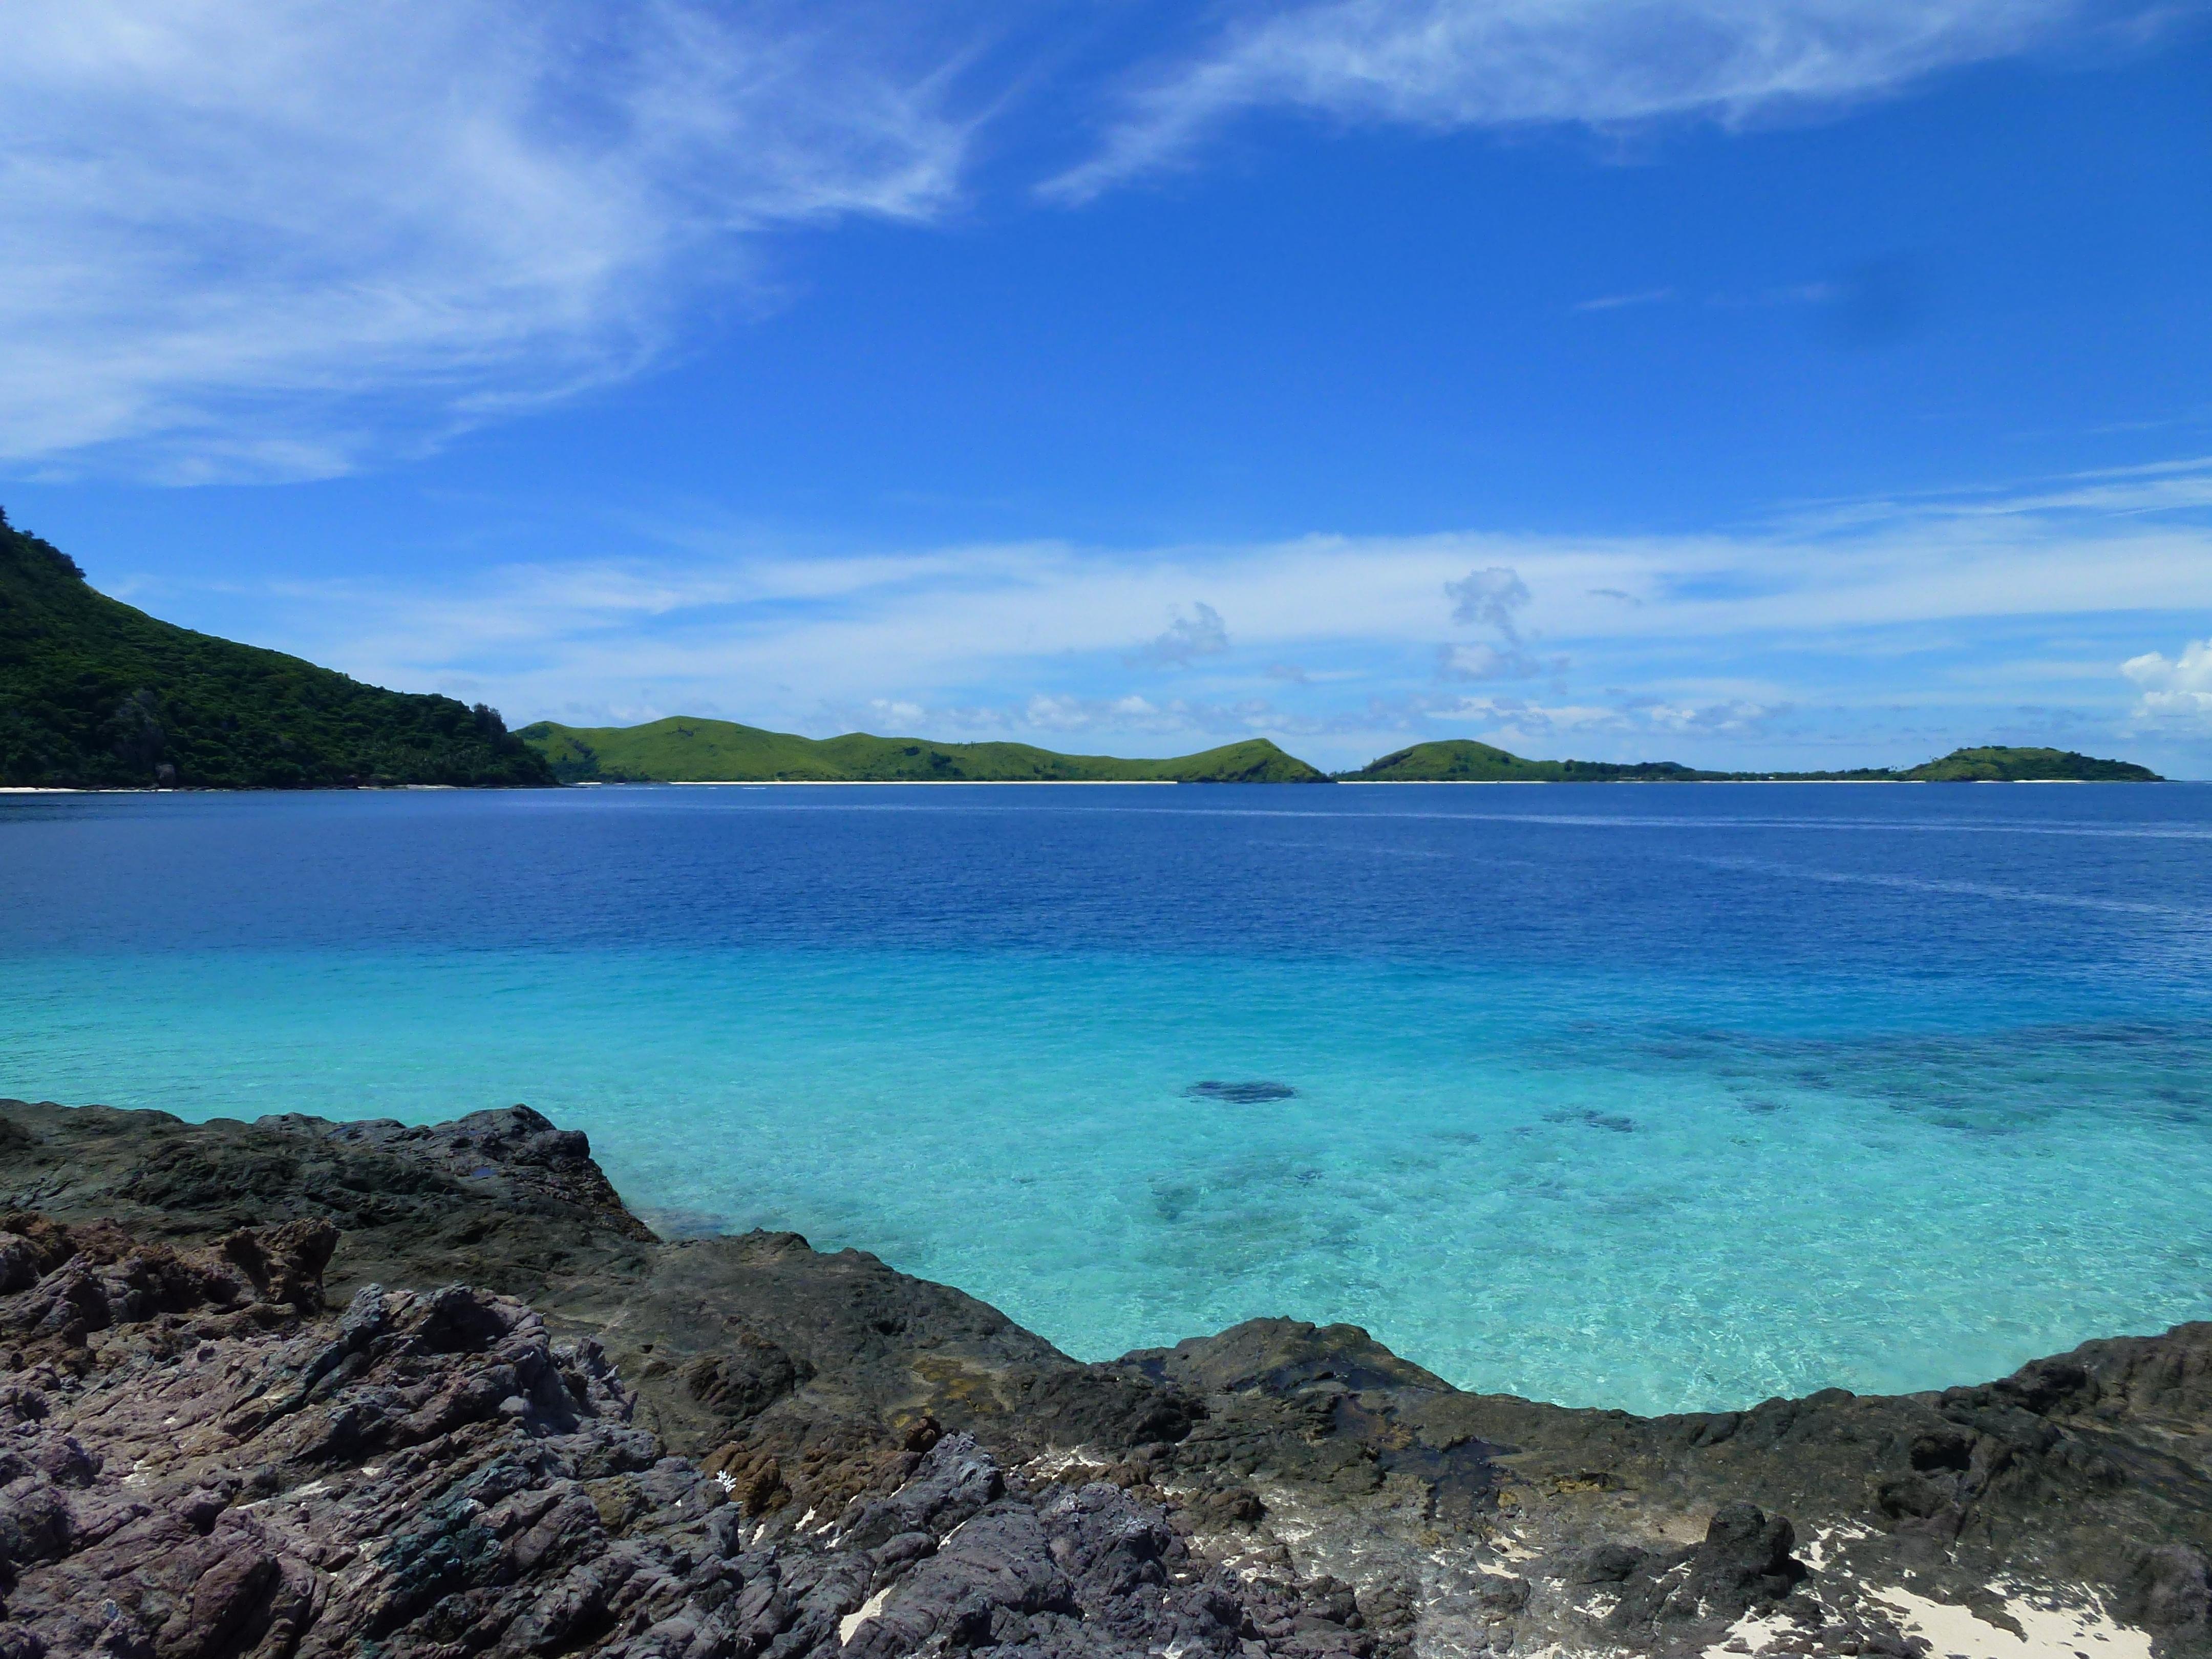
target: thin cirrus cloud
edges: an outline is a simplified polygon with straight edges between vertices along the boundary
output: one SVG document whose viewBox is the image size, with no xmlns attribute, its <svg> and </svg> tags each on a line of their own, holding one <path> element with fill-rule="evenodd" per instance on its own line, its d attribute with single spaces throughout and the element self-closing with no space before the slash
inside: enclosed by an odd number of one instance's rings
<svg viewBox="0 0 2212 1659">
<path fill-rule="evenodd" d="M 1600 296 L 1575 303 L 1571 309 L 1577 313 L 1594 313 L 1632 308 L 1667 302 L 1674 297 L 1674 290 L 1669 287 Z"/>
<path fill-rule="evenodd" d="M 1139 174 L 1187 162 L 1209 137 L 1245 111 L 1284 107 L 1345 123 L 1394 122 L 1431 130 L 1566 124 L 1613 127 L 1675 116 L 1737 123 L 1779 111 L 1815 109 L 1884 95 L 1936 70 L 2024 52 L 2069 27 L 2120 12 L 2085 0 L 1322 0 L 1286 8 L 1246 5 L 1209 47 L 1188 60 L 1159 65 L 1128 89 L 1097 153 L 1046 185 L 1047 193 L 1079 202 Z"/>
<path fill-rule="evenodd" d="M 920 9 L 882 0 L 389 0 L 354 7 L 295 0 L 33 0 L 0 9 L 0 462 L 52 475 L 105 472 L 177 483 L 327 477 L 642 370 L 696 336 L 704 310 L 756 301 L 774 286 L 765 235 L 851 215 L 928 222 L 956 206 L 989 118 L 1048 81 L 1083 94 L 1100 71 L 1059 6 L 1014 9 L 978 0 Z M 1199 153 L 1206 137 L 1241 111 L 1267 106 L 1434 129 L 1551 122 L 1607 125 L 1678 114 L 1725 119 L 1880 95 L 1942 66 L 2018 52 L 2081 22 L 2139 11 L 2145 0 L 1313 0 L 1281 8 L 1246 3 L 1207 41 L 1125 86 L 1088 159 L 1042 188 L 1071 202 Z M 1586 300 L 1588 312 L 1662 301 L 1656 290 Z"/>
<path fill-rule="evenodd" d="M 0 459 L 102 466 L 173 481 L 319 476 L 347 470 L 368 452 L 435 434 L 634 371 L 665 349 L 687 294 L 744 269 L 747 233 L 854 213 L 919 219 L 939 211 L 954 192 L 972 127 L 947 106 L 948 53 L 906 29 L 870 29 L 851 4 L 833 11 L 772 3 L 738 10 L 687 0 L 650 0 L 619 9 L 592 0 L 393 0 L 334 7 L 305 0 L 76 0 L 0 8 L 0 236 L 9 272 L 0 289 Z"/>
</svg>

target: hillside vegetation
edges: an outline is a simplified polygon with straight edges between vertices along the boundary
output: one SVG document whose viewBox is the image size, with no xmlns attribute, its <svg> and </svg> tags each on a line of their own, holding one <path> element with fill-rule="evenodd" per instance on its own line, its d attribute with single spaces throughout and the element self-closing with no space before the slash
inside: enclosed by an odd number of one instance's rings
<svg viewBox="0 0 2212 1659">
<path fill-rule="evenodd" d="M 1761 773 L 1702 771 L 1672 763 L 1614 763 L 1528 760 L 1493 746 L 1465 738 L 1424 742 L 1385 756 L 1355 772 L 1336 775 L 1344 781 L 1406 782 L 1479 781 L 1578 782 L 1768 781 L 1790 781 L 1936 782 L 2081 781 L 2160 781 L 2160 775 L 2138 765 L 2051 749 L 1995 746 L 1967 748 L 1908 769 L 1860 769 L 1844 771 Z"/>
<path fill-rule="evenodd" d="M 1015 742 L 941 743 L 854 732 L 820 740 L 719 720 L 673 717 L 629 728 L 576 728 L 544 721 L 522 728 L 516 735 L 544 757 L 562 781 L 1054 781 L 1322 782 L 1326 775 L 1265 739 L 1253 739 L 1184 757 L 1158 760 L 1066 755 Z"/>
<path fill-rule="evenodd" d="M 0 513 L 0 785 L 64 787 L 297 787 L 353 784 L 544 785 L 555 781 L 543 757 L 507 732 L 496 711 L 442 696 L 390 692 L 276 652 L 245 646 L 167 623 L 93 590 L 75 562 L 49 543 L 10 526 Z"/>
<path fill-rule="evenodd" d="M 629 728 L 578 728 L 543 721 L 509 734 L 495 710 L 442 696 L 386 691 L 298 659 L 168 624 L 92 589 L 73 561 L 45 540 L 12 527 L 0 512 L 0 786 L 306 787 L 359 784 L 507 786 L 594 781 L 1042 781 L 1328 782 L 1326 775 L 1261 738 L 1165 760 L 1065 754 L 1015 742 L 943 743 L 856 732 L 820 740 L 719 720 L 675 717 Z M 1702 771 L 1669 762 L 1533 761 L 1471 739 L 1413 744 L 1340 777 L 1350 781 L 1571 782 L 1838 780 L 1909 781 L 2159 781 L 2144 767 L 2048 748 L 1971 747 L 1911 769 L 1765 774 Z"/>
<path fill-rule="evenodd" d="M 1619 763 L 1597 762 L 1531 760 L 1469 738 L 1424 742 L 1385 756 L 1353 773 L 1338 775 L 1346 780 L 1380 781 L 1696 781 L 1723 777 L 1729 775 L 1701 772 L 1669 762 Z"/>
<path fill-rule="evenodd" d="M 1898 774 L 1902 780 L 1917 781 L 2162 781 L 2160 775 L 2140 765 L 2048 748 L 1989 746 L 1960 749 L 1945 757 Z"/>
</svg>

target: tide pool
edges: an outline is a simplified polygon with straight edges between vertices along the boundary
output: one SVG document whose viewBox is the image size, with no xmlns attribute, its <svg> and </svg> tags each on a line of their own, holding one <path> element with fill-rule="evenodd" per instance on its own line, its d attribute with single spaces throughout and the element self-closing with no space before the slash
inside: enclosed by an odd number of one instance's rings
<svg viewBox="0 0 2212 1659">
<path fill-rule="evenodd" d="M 1351 1322 L 1462 1386 L 1644 1411 L 1733 1406 L 1828 1385 L 1882 1392 L 1980 1379 L 2084 1339 L 2212 1314 L 2212 787 L 1538 787 L 635 789 L 497 794 L 9 798 L 0 804 L 0 1094 L 238 1117 L 287 1110 L 428 1121 L 520 1100 L 587 1132 L 617 1186 L 664 1231 L 785 1227 L 969 1289 L 1084 1358 L 1181 1339 L 1263 1313 Z M 1204 1081 L 1279 1082 L 1294 1095 L 1247 1103 L 1189 1093 Z"/>
</svg>

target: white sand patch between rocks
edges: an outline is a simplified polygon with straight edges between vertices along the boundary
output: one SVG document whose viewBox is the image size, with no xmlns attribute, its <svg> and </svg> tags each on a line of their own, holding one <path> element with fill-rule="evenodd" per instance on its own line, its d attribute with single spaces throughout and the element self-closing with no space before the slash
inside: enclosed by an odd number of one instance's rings
<svg viewBox="0 0 2212 1659">
<path fill-rule="evenodd" d="M 1796 1554 L 1815 1573 L 1827 1570 L 1832 1546 L 1839 1542 L 1849 1544 L 1872 1535 L 1871 1529 L 1864 1526 L 1845 1523 L 1823 1528 L 1818 1531 L 1811 1540 L 1800 1546 Z"/>
<path fill-rule="evenodd" d="M 841 1645 L 849 1644 L 860 1626 L 872 1620 L 880 1613 L 890 1593 L 890 1588 L 887 1587 L 873 1594 L 859 1609 L 842 1619 L 839 1625 L 839 1638 Z"/>
<path fill-rule="evenodd" d="M 1778 1610 L 1764 1614 L 1747 1614 L 1730 1627 L 1720 1642 L 1705 1650 L 1704 1659 L 1737 1659 L 1742 1653 L 1759 1654 L 1776 1642 L 1782 1635 L 1796 1628 L 1794 1622 Z"/>
<path fill-rule="evenodd" d="M 1935 1659 L 2150 1659 L 2151 1640 L 2148 1633 L 2113 1621 L 2092 1601 L 2072 1607 L 2044 1606 L 2017 1594 L 2004 1601 L 2004 1613 L 2021 1626 L 2022 1635 L 1987 1622 L 1963 1606 L 1938 1602 L 1901 1588 L 1869 1588 L 1865 1594 L 1896 1612 L 1905 1633 L 1929 1640 Z"/>
</svg>

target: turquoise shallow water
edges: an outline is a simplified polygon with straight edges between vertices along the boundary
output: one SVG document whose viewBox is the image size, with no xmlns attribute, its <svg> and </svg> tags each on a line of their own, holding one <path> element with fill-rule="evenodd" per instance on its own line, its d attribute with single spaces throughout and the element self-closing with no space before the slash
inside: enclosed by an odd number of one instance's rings
<svg viewBox="0 0 2212 1659">
<path fill-rule="evenodd" d="M 625 1194 L 667 1228 L 788 1227 L 967 1288 L 1085 1358 L 1178 1339 L 1264 1312 L 1352 1321 L 1461 1384 L 1645 1411 L 1727 1405 L 1832 1384 L 1881 1391 L 1972 1380 L 2086 1338 L 2212 1312 L 2212 789 L 641 790 L 525 796 L 44 799 L 0 803 L 1 1093 L 234 1116 L 284 1110 L 428 1120 L 520 1099 L 584 1128 Z M 1280 1081 L 1296 1096 L 1255 1104 L 1187 1097 L 1200 1079 Z"/>
</svg>

